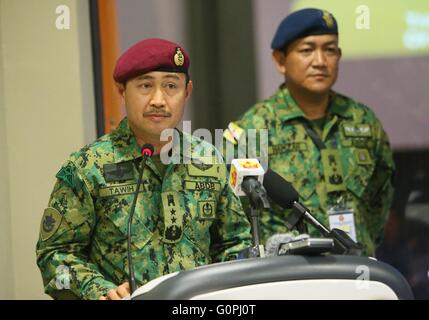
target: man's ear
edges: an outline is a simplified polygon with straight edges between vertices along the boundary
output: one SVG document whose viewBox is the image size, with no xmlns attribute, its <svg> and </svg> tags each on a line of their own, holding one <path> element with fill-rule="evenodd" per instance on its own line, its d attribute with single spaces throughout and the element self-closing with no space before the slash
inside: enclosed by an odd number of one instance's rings
<svg viewBox="0 0 429 320">
<path fill-rule="evenodd" d="M 193 85 L 192 80 L 189 80 L 186 86 L 186 98 L 189 98 L 190 97 L 193 90 Z"/>
<path fill-rule="evenodd" d="M 339 56 L 339 60 L 342 56 L 342 52 L 341 48 L 338 48 Z"/>
<path fill-rule="evenodd" d="M 115 84 L 117 88 L 119 95 L 123 98 L 124 98 L 125 88 L 125 84 L 121 83 L 115 82 Z"/>
<path fill-rule="evenodd" d="M 286 69 L 285 63 L 286 59 L 285 55 L 282 51 L 276 50 L 275 49 L 272 53 L 272 58 L 276 66 L 278 71 L 283 75 L 285 75 Z"/>
</svg>

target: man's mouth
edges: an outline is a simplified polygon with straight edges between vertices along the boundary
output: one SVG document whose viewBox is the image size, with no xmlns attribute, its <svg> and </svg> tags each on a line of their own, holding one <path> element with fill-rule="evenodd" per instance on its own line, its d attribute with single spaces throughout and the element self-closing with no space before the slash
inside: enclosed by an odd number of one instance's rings
<svg viewBox="0 0 429 320">
<path fill-rule="evenodd" d="M 144 114 L 144 117 L 168 117 L 168 115 L 164 114 L 153 113 L 149 114 Z"/>
<path fill-rule="evenodd" d="M 327 74 L 323 74 L 319 73 L 317 74 L 311 74 L 310 77 L 321 77 L 326 78 L 330 76 Z"/>
<path fill-rule="evenodd" d="M 170 117 L 171 115 L 170 113 L 158 112 L 148 112 L 143 114 L 144 117 Z"/>
<path fill-rule="evenodd" d="M 144 113 L 143 116 L 153 122 L 161 122 L 165 120 L 165 119 L 170 117 L 172 115 L 168 113 Z"/>
</svg>

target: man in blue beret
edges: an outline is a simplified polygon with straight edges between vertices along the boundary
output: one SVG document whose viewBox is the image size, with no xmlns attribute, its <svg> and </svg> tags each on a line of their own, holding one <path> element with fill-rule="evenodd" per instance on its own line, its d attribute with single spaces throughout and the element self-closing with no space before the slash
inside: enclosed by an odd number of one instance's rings
<svg viewBox="0 0 429 320">
<path fill-rule="evenodd" d="M 226 166 L 215 160 L 215 146 L 175 129 L 182 117 L 186 101 L 193 90 L 188 71 L 190 63 L 189 56 L 181 45 L 162 39 L 148 39 L 135 44 L 119 58 L 114 71 L 114 78 L 127 109 L 127 117 L 122 120 L 117 129 L 71 155 L 56 175 L 57 180 L 41 222 L 39 240 L 37 244 L 37 262 L 42 274 L 46 293 L 57 299 L 98 299 L 107 300 L 120 299 L 130 294 L 127 238 L 129 217 L 137 188 L 140 171 L 144 168 L 142 183 L 135 205 L 135 213 L 131 231 L 130 254 L 134 259 L 135 279 L 138 286 L 163 275 L 212 263 L 235 259 L 241 251 L 250 245 L 250 225 L 242 209 L 240 201 L 228 186 Z M 148 143 L 154 145 L 154 156 L 142 162 L 142 146 Z M 166 129 L 177 133 L 171 144 L 160 136 Z M 180 161 L 173 161 L 176 150 Z M 203 152 L 205 157 L 201 157 L 197 149 Z"/>
<path fill-rule="evenodd" d="M 246 129 L 267 129 L 269 134 L 267 151 L 269 167 L 291 183 L 300 195 L 300 200 L 321 222 L 332 228 L 339 228 L 347 232 L 352 239 L 362 244 L 365 254 L 374 255 L 376 247 L 381 242 L 393 195 L 392 179 L 394 172 L 394 164 L 388 138 L 379 120 L 367 106 L 332 90 L 337 79 L 341 50 L 339 46 L 338 25 L 333 15 L 324 10 L 310 8 L 291 13 L 279 25 L 271 44 L 273 61 L 278 70 L 284 77 L 285 81 L 271 97 L 255 105 L 236 121 L 230 124 L 224 134 L 226 139 L 238 147 L 240 140 L 246 138 Z M 271 211 L 262 213 L 261 221 L 264 239 L 275 233 L 288 232 L 285 223 L 291 211 L 274 205 Z M 321 236 L 310 227 L 310 235 Z"/>
</svg>

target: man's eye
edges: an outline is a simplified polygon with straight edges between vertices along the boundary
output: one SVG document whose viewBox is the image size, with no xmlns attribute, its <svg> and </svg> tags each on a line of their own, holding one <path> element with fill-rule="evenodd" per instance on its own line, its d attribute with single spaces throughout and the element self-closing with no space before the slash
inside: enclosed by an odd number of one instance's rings
<svg viewBox="0 0 429 320">
<path fill-rule="evenodd" d="M 330 47 L 325 50 L 329 53 L 336 54 L 337 52 L 337 48 L 333 47 Z"/>
<path fill-rule="evenodd" d="M 152 87 L 150 83 L 143 83 L 139 85 L 139 87 L 144 89 L 148 89 Z"/>
<path fill-rule="evenodd" d="M 310 48 L 304 48 L 300 50 L 300 52 L 305 53 L 311 53 L 312 51 L 312 49 Z"/>
<path fill-rule="evenodd" d="M 168 89 L 173 89 L 177 88 L 177 85 L 173 83 L 168 83 L 167 86 Z"/>
</svg>

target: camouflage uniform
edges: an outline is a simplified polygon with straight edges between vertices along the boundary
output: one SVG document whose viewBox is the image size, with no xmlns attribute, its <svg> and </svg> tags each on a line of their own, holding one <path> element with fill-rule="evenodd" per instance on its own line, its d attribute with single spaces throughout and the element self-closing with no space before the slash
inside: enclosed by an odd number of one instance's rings
<svg viewBox="0 0 429 320">
<path fill-rule="evenodd" d="M 364 245 L 364 254 L 373 255 L 376 247 L 381 241 L 393 194 L 392 180 L 394 171 L 394 164 L 387 136 L 375 114 L 367 107 L 349 98 L 331 91 L 328 112 L 321 137 L 327 149 L 338 149 L 343 174 L 345 191 L 328 192 L 321 153 L 307 133 L 303 124 L 308 123 L 302 111 L 292 97 L 286 87 L 282 86 L 273 96 L 261 103 L 256 104 L 235 123 L 243 129 L 268 129 L 268 161 L 269 167 L 291 183 L 300 195 L 300 202 L 307 206 L 317 219 L 329 227 L 327 209 L 340 202 L 354 209 L 357 240 Z M 285 221 L 290 212 L 273 204 L 271 212 L 265 211 L 261 217 L 262 240 L 273 234 L 286 232 Z M 310 228 L 310 234 L 314 236 L 319 235 L 314 229 Z M 246 139 L 244 133 L 238 140 Z M 237 140 L 232 140 L 237 145 Z"/>
<path fill-rule="evenodd" d="M 40 239 L 37 244 L 37 262 L 42 274 L 46 293 L 55 298 L 73 298 L 96 299 L 128 280 L 127 245 L 127 223 L 138 176 L 137 168 L 141 160 L 140 148 L 125 118 L 116 130 L 73 154 L 57 174 L 57 181 L 41 223 Z M 132 250 L 137 284 L 141 285 L 162 275 L 211 263 L 234 259 L 239 251 L 250 245 L 250 226 L 244 214 L 239 200 L 228 186 L 225 165 L 205 165 L 197 160 L 189 164 L 168 164 L 164 178 L 160 175 L 152 160 L 148 158 L 132 227 Z M 181 140 L 187 140 L 192 147 L 202 142 L 205 147 L 214 147 L 181 132 Z M 182 161 L 186 155 L 182 152 L 180 156 Z"/>
</svg>

